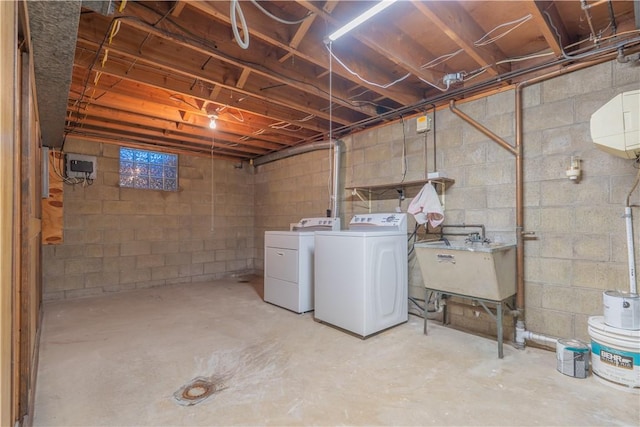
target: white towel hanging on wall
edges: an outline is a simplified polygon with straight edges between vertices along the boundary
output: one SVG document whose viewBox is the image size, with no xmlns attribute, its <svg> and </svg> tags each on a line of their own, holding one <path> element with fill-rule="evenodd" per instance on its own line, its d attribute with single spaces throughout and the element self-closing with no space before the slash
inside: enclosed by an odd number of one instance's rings
<svg viewBox="0 0 640 427">
<path fill-rule="evenodd" d="M 416 196 L 412 200 L 407 210 L 408 213 L 413 214 L 415 219 L 418 224 L 423 224 L 427 222 L 427 220 L 432 227 L 438 227 L 444 220 L 444 212 L 437 193 L 431 182 L 427 182 Z"/>
</svg>

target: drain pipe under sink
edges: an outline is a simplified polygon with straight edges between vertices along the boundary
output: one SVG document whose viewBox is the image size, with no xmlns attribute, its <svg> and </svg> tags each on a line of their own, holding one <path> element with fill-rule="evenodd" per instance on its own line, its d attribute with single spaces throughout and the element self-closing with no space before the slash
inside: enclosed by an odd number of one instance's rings
<svg viewBox="0 0 640 427">
<path fill-rule="evenodd" d="M 518 348 L 524 348 L 526 340 L 532 340 L 555 346 L 558 340 L 558 338 L 547 336 L 542 334 L 538 334 L 527 330 L 526 331 L 524 321 L 518 320 L 516 324 L 515 335 L 515 346 Z"/>
</svg>

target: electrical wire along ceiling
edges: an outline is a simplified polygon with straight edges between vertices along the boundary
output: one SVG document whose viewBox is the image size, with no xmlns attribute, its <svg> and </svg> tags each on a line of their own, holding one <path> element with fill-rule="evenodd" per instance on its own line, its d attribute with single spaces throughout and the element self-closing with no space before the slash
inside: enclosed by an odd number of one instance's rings
<svg viewBox="0 0 640 427">
<path fill-rule="evenodd" d="M 638 1 L 389 1 L 385 8 L 356 27 L 334 37 L 338 29 L 382 2 L 356 1 L 251 1 L 144 1 L 114 2 L 106 13 L 82 6 L 80 13 L 72 75 L 66 110 L 65 136 L 135 147 L 218 157 L 234 161 L 248 160 L 295 146 L 336 137 L 406 115 L 426 110 L 430 106 L 516 83 L 541 70 L 558 68 L 605 54 L 624 61 L 639 61 Z M 63 137 L 49 138 L 58 147 Z"/>
</svg>

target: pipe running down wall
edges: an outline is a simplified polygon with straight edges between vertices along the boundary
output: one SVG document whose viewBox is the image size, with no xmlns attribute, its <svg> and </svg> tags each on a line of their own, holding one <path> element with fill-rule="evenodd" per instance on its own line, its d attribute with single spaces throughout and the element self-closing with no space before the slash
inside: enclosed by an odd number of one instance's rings
<svg viewBox="0 0 640 427">
<path fill-rule="evenodd" d="M 515 156 L 516 166 L 516 261 L 516 281 L 517 285 L 516 300 L 517 310 L 521 313 L 524 309 L 524 236 L 523 191 L 524 187 L 523 178 L 522 139 L 517 137 L 515 147 L 510 144 L 494 133 L 455 107 L 455 101 L 451 100 L 449 104 L 450 110 L 474 128 L 492 140 Z"/>
<path fill-rule="evenodd" d="M 525 306 L 524 293 L 524 241 L 527 236 L 534 236 L 535 232 L 524 232 L 524 207 L 523 203 L 524 185 L 524 174 L 523 169 L 524 163 L 522 146 L 523 142 L 523 89 L 528 86 L 545 81 L 563 74 L 573 72 L 605 62 L 615 58 L 615 54 L 610 52 L 594 59 L 565 67 L 519 83 L 515 87 L 515 137 L 515 147 L 511 145 L 482 125 L 455 107 L 455 101 L 451 99 L 449 106 L 451 111 L 473 127 L 513 154 L 516 162 L 516 254 L 516 308 L 514 315 L 521 319 L 519 323 L 524 320 L 524 310 Z M 524 347 L 524 343 L 515 342 L 517 347 Z M 524 321 L 521 326 L 524 330 Z"/>
</svg>

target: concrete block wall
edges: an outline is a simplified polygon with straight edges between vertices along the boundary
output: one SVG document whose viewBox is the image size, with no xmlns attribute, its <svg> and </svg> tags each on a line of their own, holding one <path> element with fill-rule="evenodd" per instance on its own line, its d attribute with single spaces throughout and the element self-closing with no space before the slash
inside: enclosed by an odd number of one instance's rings
<svg viewBox="0 0 640 427">
<path fill-rule="evenodd" d="M 587 323 L 589 315 L 602 315 L 602 292 L 609 289 L 628 290 L 625 228 L 623 219 L 624 201 L 637 172 L 632 161 L 615 157 L 600 150 L 592 143 L 589 126 L 590 115 L 617 93 L 637 89 L 640 82 L 640 68 L 613 61 L 561 76 L 524 89 L 524 116 L 525 230 L 536 232 L 536 238 L 525 243 L 525 304 L 527 329 L 538 333 L 588 340 Z M 410 118 L 346 137 L 341 180 L 345 187 L 395 183 L 420 179 L 436 169 L 456 181 L 445 193 L 445 224 L 484 224 L 491 240 L 515 244 L 515 162 L 513 156 L 446 109 L 436 112 L 437 135 L 415 133 L 415 118 Z M 301 200 L 306 191 L 290 170 L 295 165 L 305 164 L 310 159 L 300 156 L 269 164 L 269 175 L 258 169 L 256 176 L 257 199 L 261 204 L 256 210 L 256 222 L 265 229 L 288 226 L 289 222 L 314 212 L 305 205 L 290 204 L 282 210 L 276 196 L 284 192 L 294 200 Z M 486 97 L 458 104 L 460 109 L 513 145 L 515 138 L 515 95 L 512 89 Z M 373 196 L 364 202 L 347 189 L 342 194 L 341 211 L 344 224 L 354 213 L 394 211 L 399 205 L 404 212 L 417 189 L 401 201 L 393 190 Z M 496 323 L 481 309 L 471 306 L 452 305 L 450 309 L 452 325 L 495 337 Z M 424 297 L 422 275 L 415 259 L 410 259 L 410 296 Z M 582 156 L 583 179 L 577 184 L 564 177 L 572 155 Z M 326 205 L 326 191 L 321 192 L 317 210 L 322 212 Z M 504 322 L 506 339 L 511 337 L 512 323 L 509 317 Z M 256 266 L 262 256 L 263 242 L 256 242 Z M 278 220 L 261 218 L 266 213 L 282 212 Z M 640 238 L 636 219 L 635 246 L 640 249 Z M 640 205 L 640 194 L 636 189 L 631 202 Z M 640 265 L 640 250 L 636 250 L 636 264 Z M 260 239 L 261 230 L 256 229 L 256 238 Z M 410 219 L 408 228 L 413 229 L 414 222 Z M 432 150 L 436 136 L 437 151 Z"/>
<path fill-rule="evenodd" d="M 119 188 L 119 147 L 69 138 L 65 145 L 65 152 L 97 156 L 97 177 L 92 186 L 64 185 L 64 244 L 43 246 L 43 283 L 45 299 L 61 299 L 95 295 L 139 288 L 217 279 L 235 272 L 245 272 L 254 268 L 254 210 L 252 170 L 246 167 L 237 170 L 230 161 L 215 160 L 212 165 L 211 159 L 179 155 L 179 192 L 169 192 Z M 212 170 L 213 174 L 213 205 L 212 200 Z"/>
<path fill-rule="evenodd" d="M 255 236 L 256 240 L 254 256 L 254 263 L 257 269 L 264 269 L 264 232 L 270 230 L 289 230 L 290 224 L 298 222 L 303 217 L 325 217 L 327 209 L 331 208 L 329 185 L 330 181 L 330 170 L 332 166 L 329 149 L 314 151 L 265 164 L 255 168 Z"/>
</svg>

